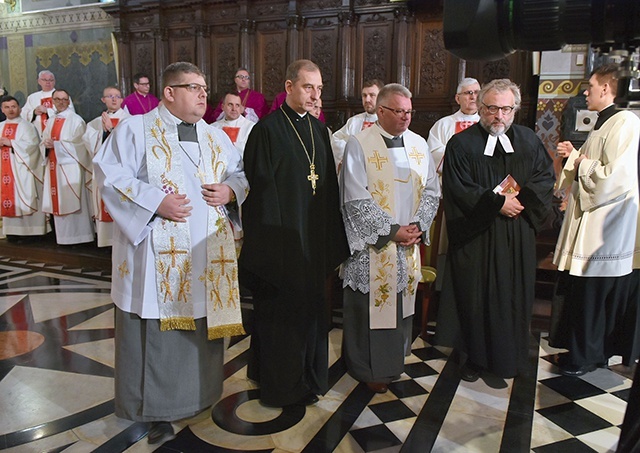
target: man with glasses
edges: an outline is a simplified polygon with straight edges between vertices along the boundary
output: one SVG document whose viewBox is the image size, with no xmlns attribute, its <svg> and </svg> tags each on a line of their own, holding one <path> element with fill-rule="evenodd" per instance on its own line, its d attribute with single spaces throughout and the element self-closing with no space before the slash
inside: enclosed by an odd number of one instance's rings
<svg viewBox="0 0 640 453">
<path fill-rule="evenodd" d="M 480 86 L 477 80 L 473 78 L 464 78 L 458 85 L 455 97 L 455 101 L 461 107 L 458 111 L 451 115 L 442 118 L 435 122 L 429 132 L 427 144 L 434 160 L 438 174 L 441 175 L 442 169 L 442 160 L 444 156 L 445 148 L 448 141 L 454 134 L 458 133 L 475 124 L 479 121 L 477 97 L 480 90 Z"/>
<path fill-rule="evenodd" d="M 131 116 L 127 110 L 121 108 L 123 101 L 121 92 L 117 87 L 111 86 L 103 89 L 103 96 L 100 100 L 106 105 L 106 110 L 98 117 L 87 124 L 86 130 L 83 136 L 83 142 L 92 157 L 96 155 L 102 144 L 121 120 L 123 120 Z M 113 220 L 106 210 L 97 187 L 95 177 L 86 183 L 91 192 L 92 205 L 92 215 L 95 220 L 98 247 L 112 246 L 113 228 Z"/>
<path fill-rule="evenodd" d="M 234 78 L 234 88 L 240 97 L 242 106 L 244 107 L 244 116 L 254 122 L 257 122 L 266 115 L 269 109 L 264 96 L 259 92 L 249 88 L 251 78 L 248 71 L 244 68 L 239 68 L 236 72 Z M 223 115 L 223 97 L 220 101 L 213 113 L 213 119 L 220 120 Z"/>
<path fill-rule="evenodd" d="M 90 180 L 92 175 L 91 156 L 82 141 L 86 126 L 83 119 L 68 108 L 70 101 L 68 92 L 64 90 L 55 90 L 52 95 L 55 113 L 48 121 L 42 135 L 41 150 L 46 159 L 45 166 L 43 204 L 43 212 L 53 215 L 57 244 L 69 245 L 92 242 L 94 238 L 94 228 L 91 216 L 90 197 L 85 183 Z"/>
<path fill-rule="evenodd" d="M 20 115 L 26 120 L 33 123 L 36 127 L 40 137 L 46 126 L 47 120 L 54 115 L 54 105 L 52 99 L 52 94 L 55 89 L 56 81 L 55 76 L 51 71 L 43 70 L 38 75 L 37 81 L 42 90 L 33 93 L 28 96 L 24 106 Z M 73 103 L 69 96 L 69 102 L 68 109 L 75 111 Z"/>
<path fill-rule="evenodd" d="M 520 107 L 521 97 L 519 87 L 507 79 L 498 79 L 485 84 L 478 95 L 480 122 L 453 136 L 447 143 L 442 175 L 443 198 L 449 241 L 443 287 L 443 299 L 451 302 L 440 304 L 436 341 L 440 344 L 459 347 L 466 362 L 460 369 L 462 380 L 476 381 L 484 369 L 501 378 L 515 377 L 526 369 L 529 346 L 529 328 L 534 297 L 536 266 L 536 233 L 542 226 L 550 209 L 555 178 L 551 158 L 539 139 L 531 129 L 513 124 L 515 114 Z"/>
<path fill-rule="evenodd" d="M 132 115 L 141 115 L 147 113 L 157 107 L 160 101 L 152 94 L 150 94 L 150 79 L 146 74 L 138 73 L 133 76 L 133 83 L 135 91 L 126 97 L 122 103 L 122 108 L 127 110 Z"/>
<path fill-rule="evenodd" d="M 340 178 L 342 214 L 352 255 L 343 265 L 344 290 L 343 295 L 344 316 L 343 353 L 349 375 L 366 384 L 372 392 L 385 393 L 389 383 L 399 378 L 404 369 L 404 356 L 410 349 L 415 299 L 421 269 L 419 247 L 420 242 L 428 244 L 430 227 L 438 209 L 440 189 L 433 161 L 424 138 L 408 130 L 413 116 L 411 92 L 400 84 L 390 84 L 383 87 L 377 95 L 376 107 L 377 121 L 374 125 L 351 137 L 347 143 Z"/>
<path fill-rule="evenodd" d="M 202 119 L 206 109 L 207 88 L 203 72 L 192 63 L 180 62 L 169 65 L 163 72 L 162 104 L 147 114 L 132 116 L 114 129 L 94 159 L 97 180 L 107 209 L 115 223 L 112 255 L 113 271 L 111 295 L 115 305 L 115 413 L 119 417 L 140 422 L 151 422 L 148 443 L 159 444 L 176 437 L 171 422 L 191 417 L 213 405 L 222 392 L 224 337 L 244 333 L 241 317 L 233 229 L 239 227 L 238 208 L 249 190 L 240 155 L 222 131 L 206 124 Z"/>
<path fill-rule="evenodd" d="M 376 102 L 379 91 L 384 87 L 384 83 L 378 79 L 372 79 L 364 82 L 361 95 L 364 112 L 355 115 L 349 118 L 343 127 L 336 131 L 332 136 L 332 148 L 337 167 L 338 169 L 342 162 L 345 147 L 349 138 L 354 135 L 373 125 L 377 121 L 376 106 Z"/>
</svg>

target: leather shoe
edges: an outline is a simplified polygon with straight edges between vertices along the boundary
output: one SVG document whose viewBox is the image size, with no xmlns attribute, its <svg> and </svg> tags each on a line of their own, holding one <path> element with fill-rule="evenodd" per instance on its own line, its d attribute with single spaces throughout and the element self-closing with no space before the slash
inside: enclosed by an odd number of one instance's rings
<svg viewBox="0 0 640 453">
<path fill-rule="evenodd" d="M 478 380 L 480 374 L 480 370 L 467 364 L 466 364 L 461 367 L 460 372 L 460 376 L 462 380 L 469 382 L 474 382 Z"/>
<path fill-rule="evenodd" d="M 589 372 L 594 371 L 598 366 L 595 364 L 581 365 L 583 366 L 577 365 L 569 364 L 560 367 L 560 374 L 567 376 L 580 376 L 584 375 Z"/>
<path fill-rule="evenodd" d="M 313 393 L 309 393 L 303 397 L 296 403 L 294 403 L 294 405 L 303 406 L 310 406 L 316 404 L 319 400 L 318 396 L 317 395 Z"/>
<path fill-rule="evenodd" d="M 168 422 L 153 422 L 149 430 L 148 435 L 148 444 L 159 444 L 167 442 L 176 438 L 172 425 Z"/>
<path fill-rule="evenodd" d="M 370 390 L 375 393 L 379 393 L 382 394 L 387 392 L 388 390 L 388 385 L 384 383 L 374 382 L 367 382 L 366 384 L 369 390 Z"/>
</svg>

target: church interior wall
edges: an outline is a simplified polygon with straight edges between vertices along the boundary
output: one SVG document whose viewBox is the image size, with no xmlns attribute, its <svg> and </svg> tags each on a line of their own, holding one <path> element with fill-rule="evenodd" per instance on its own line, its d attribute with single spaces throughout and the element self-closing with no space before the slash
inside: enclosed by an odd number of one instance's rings
<svg viewBox="0 0 640 453">
<path fill-rule="evenodd" d="M 453 95 L 462 74 L 476 78 L 482 83 L 498 77 L 509 77 L 521 86 L 524 104 L 515 121 L 533 128 L 540 121 L 539 80 L 532 72 L 531 52 L 517 52 L 497 61 L 462 61 L 445 50 L 442 25 L 442 0 L 427 0 L 416 13 L 407 1 L 369 0 L 216 0 L 205 2 L 188 1 L 128 0 L 101 5 L 93 4 L 35 13 L 0 13 L 0 76 L 9 92 L 23 101 L 29 93 L 38 89 L 36 79 L 38 70 L 49 69 L 57 75 L 58 86 L 69 90 L 77 110 L 88 121 L 103 109 L 100 100 L 102 87 L 118 83 L 126 96 L 132 90 L 132 75 L 141 71 L 150 74 L 154 94 L 159 95 L 159 81 L 164 67 L 172 61 L 191 61 L 204 69 L 212 92 L 209 102 L 214 105 L 230 86 L 237 67 L 246 67 L 251 74 L 253 88 L 263 93 L 269 102 L 284 89 L 284 72 L 289 63 L 298 58 L 312 58 L 323 72 L 323 108 L 328 126 L 335 131 L 352 115 L 361 111 L 360 89 L 363 80 L 373 78 L 402 83 L 414 93 L 413 104 L 417 112 L 411 128 L 425 137 L 436 120 L 457 110 Z M 552 152 L 549 130 L 544 130 L 545 144 Z"/>
</svg>

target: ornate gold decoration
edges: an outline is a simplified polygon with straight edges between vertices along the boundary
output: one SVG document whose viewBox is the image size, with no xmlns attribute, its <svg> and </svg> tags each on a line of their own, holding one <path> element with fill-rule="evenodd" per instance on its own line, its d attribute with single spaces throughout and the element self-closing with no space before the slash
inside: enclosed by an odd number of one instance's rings
<svg viewBox="0 0 640 453">
<path fill-rule="evenodd" d="M 113 49 L 110 41 L 104 41 L 102 42 L 78 43 L 71 45 L 62 45 L 50 47 L 36 47 L 36 58 L 40 59 L 41 65 L 45 68 L 49 67 L 54 56 L 58 57 L 61 65 L 66 68 L 71 62 L 71 58 L 74 54 L 78 56 L 80 61 L 83 66 L 87 66 L 91 61 L 93 53 L 96 52 L 100 55 L 100 59 L 105 65 L 113 62 L 114 57 L 113 53 Z"/>
<path fill-rule="evenodd" d="M 373 186 L 371 193 L 374 199 L 382 209 L 386 212 L 390 212 L 391 210 L 389 202 L 389 185 L 385 184 L 383 180 L 378 180 Z"/>
<path fill-rule="evenodd" d="M 425 156 L 424 153 L 419 153 L 416 147 L 412 147 L 412 151 L 408 154 L 409 157 L 417 161 L 418 166 L 419 165 L 421 164 L 421 160 L 426 157 Z"/>
<path fill-rule="evenodd" d="M 130 272 L 128 268 L 127 260 L 125 259 L 118 267 L 120 278 L 124 278 L 125 276 L 130 274 Z"/>
<path fill-rule="evenodd" d="M 374 156 L 367 159 L 369 163 L 373 163 L 379 172 L 382 168 L 382 164 L 390 162 L 389 161 L 387 157 L 385 157 L 381 156 L 377 150 L 374 151 Z"/>
</svg>

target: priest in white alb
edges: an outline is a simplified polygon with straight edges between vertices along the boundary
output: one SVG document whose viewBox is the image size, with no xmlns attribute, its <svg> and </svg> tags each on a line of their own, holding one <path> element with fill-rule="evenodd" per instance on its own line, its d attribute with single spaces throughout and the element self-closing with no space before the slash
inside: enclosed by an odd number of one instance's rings
<svg viewBox="0 0 640 453">
<path fill-rule="evenodd" d="M 240 155 L 223 132 L 206 124 L 202 119 L 206 109 L 207 88 L 204 74 L 191 63 L 179 62 L 169 65 L 163 72 L 163 99 L 160 106 L 146 114 L 132 116 L 117 126 L 94 158 L 96 176 L 105 204 L 115 223 L 112 254 L 113 270 L 111 296 L 116 306 L 115 325 L 115 412 L 118 417 L 141 422 L 152 422 L 147 442 L 158 444 L 176 437 L 171 422 L 190 417 L 212 406 L 222 394 L 224 338 L 244 333 L 241 317 L 237 267 L 232 225 L 239 226 L 238 209 L 249 190 Z"/>
<path fill-rule="evenodd" d="M 244 108 L 240 96 L 234 92 L 228 92 L 224 97 L 222 106 L 223 112 L 223 117 L 219 120 L 212 123 L 213 126 L 223 130 L 228 136 L 242 156 L 243 155 L 246 142 L 255 122 L 243 116 Z"/>
<path fill-rule="evenodd" d="M 52 96 L 55 109 L 55 116 L 50 118 L 42 135 L 41 152 L 46 161 L 44 180 L 43 211 L 54 216 L 54 226 L 57 244 L 69 245 L 92 242 L 95 236 L 91 210 L 90 197 L 84 182 L 91 179 L 91 156 L 81 140 L 87 126 L 83 119 L 68 108 L 70 100 L 66 90 L 55 90 Z"/>
<path fill-rule="evenodd" d="M 99 116 L 88 123 L 83 138 L 83 142 L 92 157 L 96 155 L 99 149 L 114 128 L 118 125 L 120 121 L 131 116 L 128 111 L 121 108 L 123 100 L 121 92 L 118 88 L 111 86 L 103 89 L 103 96 L 101 99 L 107 109 Z M 93 178 L 85 183 L 90 192 L 92 204 L 92 212 L 95 223 L 98 247 L 112 246 L 113 230 L 113 220 L 105 208 L 104 203 L 97 188 L 95 178 Z"/>
<path fill-rule="evenodd" d="M 43 169 L 38 136 L 34 126 L 20 117 L 20 108 L 17 100 L 9 95 L 1 99 L 0 107 L 7 119 L 0 123 L 0 144 L 2 155 L 0 170 L 2 182 L 0 192 L 1 203 L 2 227 L 4 235 L 29 236 L 37 236 L 46 234 L 50 229 L 45 215 L 40 208 L 41 201 L 43 178 Z"/>
<path fill-rule="evenodd" d="M 435 168 L 423 137 L 408 130 L 413 114 L 411 92 L 401 84 L 387 84 L 378 93 L 376 105 L 377 123 L 352 137 L 347 142 L 340 178 L 343 217 L 351 254 L 343 265 L 344 290 L 343 297 L 344 313 L 343 354 L 349 375 L 366 384 L 372 392 L 385 393 L 389 384 L 403 373 L 405 352 L 409 350 L 416 292 L 421 272 L 419 245 L 422 241 L 428 245 L 430 227 L 438 209 L 440 189 Z"/>
<path fill-rule="evenodd" d="M 43 70 L 38 75 L 37 81 L 42 90 L 30 94 L 27 99 L 22 109 L 21 114 L 22 118 L 34 124 L 40 137 L 45 128 L 48 118 L 52 117 L 55 113 L 54 105 L 52 100 L 52 96 L 55 89 L 56 81 L 55 76 L 51 71 Z M 69 104 L 68 108 L 72 111 L 75 111 L 73 103 L 69 96 Z"/>
</svg>

